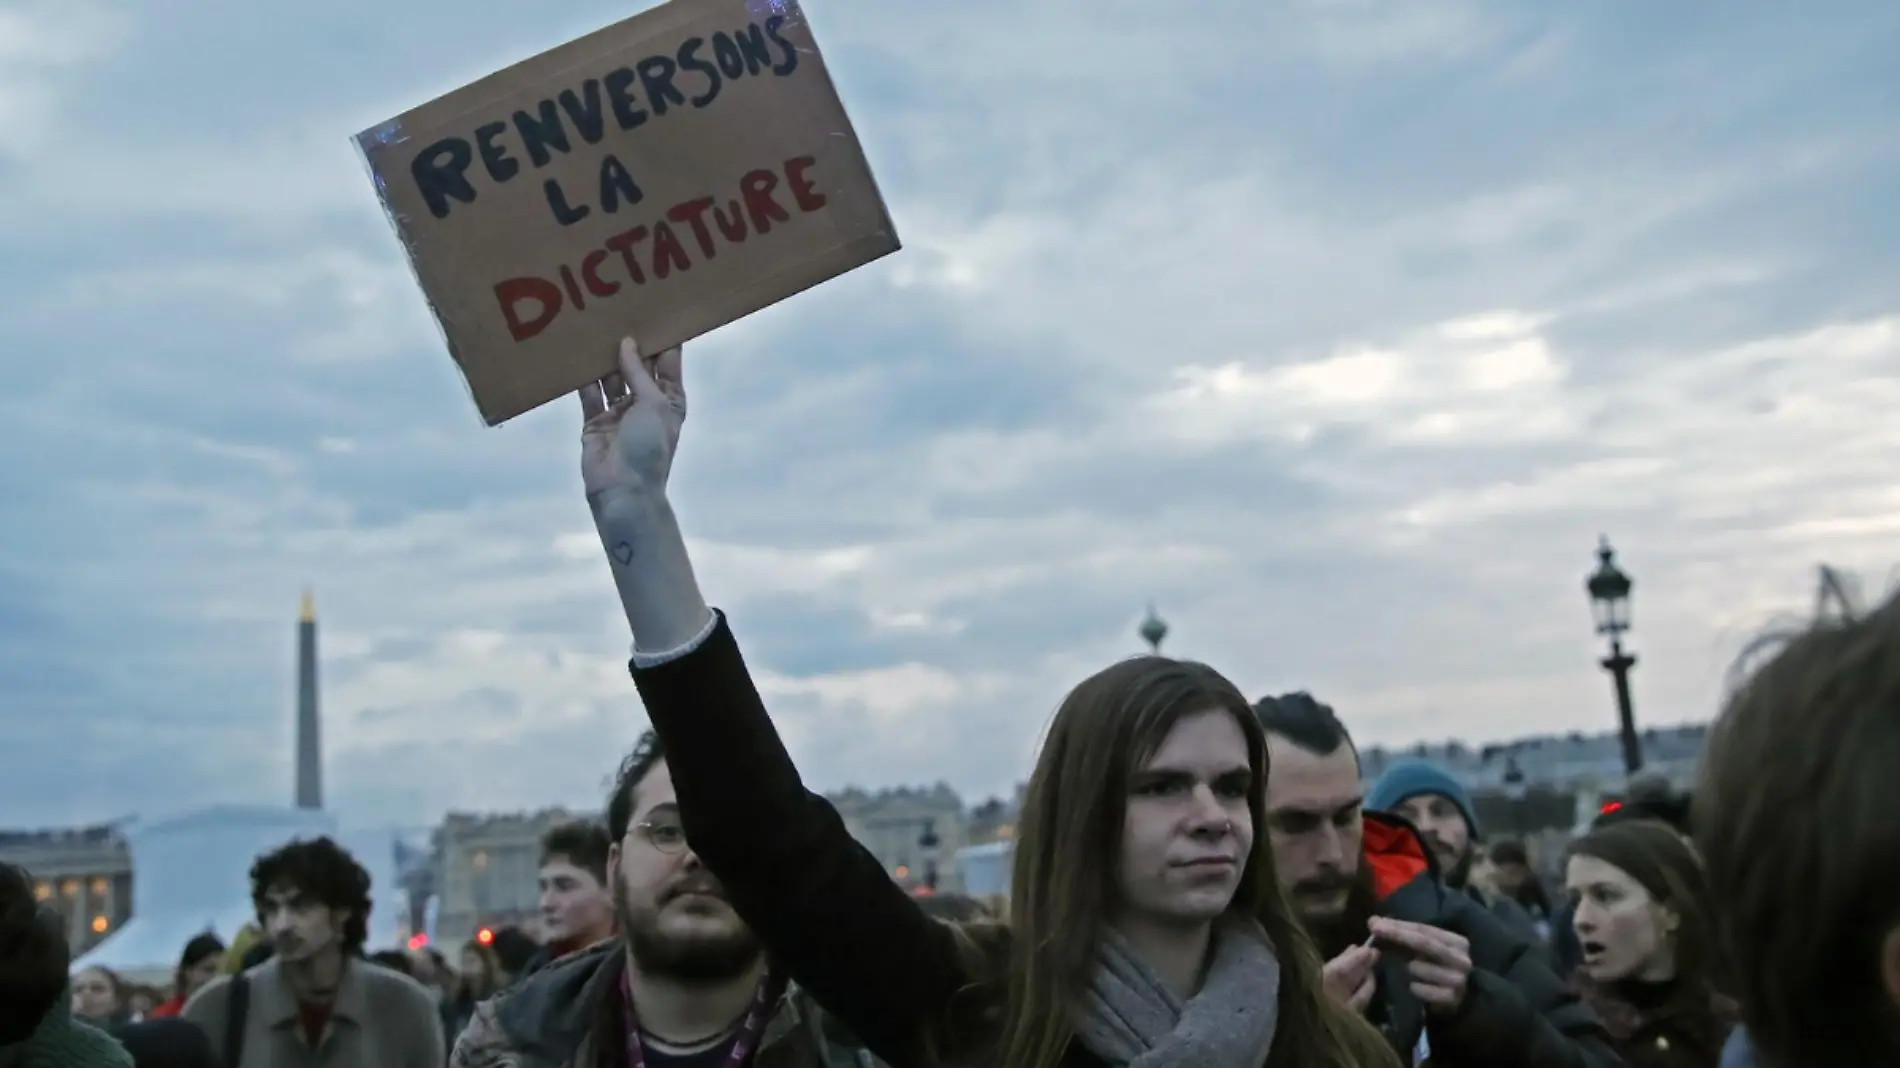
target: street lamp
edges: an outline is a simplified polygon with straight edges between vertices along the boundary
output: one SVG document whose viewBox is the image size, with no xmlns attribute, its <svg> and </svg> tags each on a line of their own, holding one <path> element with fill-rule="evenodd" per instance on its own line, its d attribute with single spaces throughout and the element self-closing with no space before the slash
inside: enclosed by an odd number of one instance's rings
<svg viewBox="0 0 1900 1068">
<path fill-rule="evenodd" d="M 1598 633 L 1609 637 L 1610 654 L 1600 660 L 1600 665 L 1613 676 L 1617 701 L 1621 742 L 1626 773 L 1632 776 L 1641 769 L 1643 762 L 1640 741 L 1634 722 L 1628 674 L 1637 662 L 1636 657 L 1626 652 L 1621 645 L 1621 638 L 1631 627 L 1629 599 L 1633 584 L 1629 576 L 1618 568 L 1607 536 L 1602 536 L 1598 551 L 1599 565 L 1586 582 Z"/>
<path fill-rule="evenodd" d="M 1138 634 L 1150 647 L 1153 655 L 1159 655 L 1161 645 L 1169 631 L 1168 625 L 1158 616 L 1152 604 L 1150 604 L 1145 618 L 1138 628 Z"/>
<path fill-rule="evenodd" d="M 924 885 L 933 892 L 937 889 L 940 879 L 938 864 L 941 840 L 935 831 L 935 820 L 927 820 L 924 824 L 924 829 L 918 840 L 918 845 L 924 860 Z"/>
</svg>

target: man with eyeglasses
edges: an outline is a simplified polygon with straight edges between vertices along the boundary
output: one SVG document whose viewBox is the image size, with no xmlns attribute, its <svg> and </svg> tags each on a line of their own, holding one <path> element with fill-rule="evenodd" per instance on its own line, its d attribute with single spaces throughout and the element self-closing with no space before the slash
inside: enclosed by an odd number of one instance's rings
<svg viewBox="0 0 1900 1068">
<path fill-rule="evenodd" d="M 620 768 L 605 814 L 611 843 L 606 864 L 620 937 L 558 960 L 481 1006 L 456 1043 L 450 1068 L 810 1068 L 823 1064 L 817 1048 L 817 1022 L 799 1013 L 782 977 L 774 975 L 754 935 L 728 903 L 722 887 L 693 854 L 681 824 L 673 784 L 656 737 L 649 730 Z"/>
</svg>

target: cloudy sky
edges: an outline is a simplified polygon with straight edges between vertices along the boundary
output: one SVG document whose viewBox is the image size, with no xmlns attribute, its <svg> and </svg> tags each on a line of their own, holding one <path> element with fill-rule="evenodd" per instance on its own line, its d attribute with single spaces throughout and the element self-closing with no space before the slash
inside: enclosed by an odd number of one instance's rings
<svg viewBox="0 0 1900 1068">
<path fill-rule="evenodd" d="M 1253 693 L 1307 687 L 1336 705 L 1363 740 L 1484 739 L 1610 726 L 1613 712 L 1581 584 L 1603 531 L 1636 579 L 1637 714 L 1652 723 L 1707 719 L 1734 650 L 1769 620 L 1806 609 L 1823 559 L 1884 588 L 1900 552 L 1900 166 L 1900 7 L 1890 3 L 1526 4 L 1502 0 L 1233 2 L 814 0 L 808 11 L 906 243 L 905 251 L 689 346 L 694 415 L 674 484 L 709 597 L 729 610 L 795 752 L 817 787 L 945 780 L 971 796 L 1007 789 L 1067 686 L 1139 645 L 1133 629 L 1151 598 L 1173 626 L 1169 651 L 1212 661 Z M 588 803 L 645 720 L 623 668 L 627 637 L 578 487 L 575 411 L 563 402 L 493 430 L 477 419 L 353 151 L 352 133 L 632 10 L 603 0 L 375 2 L 0 0 L 0 823 L 39 825 L 290 797 L 293 627 L 300 589 L 314 586 L 323 622 L 328 795 L 349 822 L 430 823 L 443 811 Z"/>
</svg>

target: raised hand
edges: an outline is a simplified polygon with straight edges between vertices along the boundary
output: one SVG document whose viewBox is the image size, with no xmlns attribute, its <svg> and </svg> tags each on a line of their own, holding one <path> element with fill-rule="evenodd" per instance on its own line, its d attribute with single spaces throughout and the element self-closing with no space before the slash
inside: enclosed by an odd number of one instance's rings
<svg viewBox="0 0 1900 1068">
<path fill-rule="evenodd" d="M 586 495 L 596 510 L 617 500 L 663 499 L 687 408 L 682 372 L 682 350 L 676 346 L 649 357 L 642 355 L 633 339 L 625 338 L 619 346 L 619 371 L 578 391 L 584 417 L 581 468 Z"/>
</svg>

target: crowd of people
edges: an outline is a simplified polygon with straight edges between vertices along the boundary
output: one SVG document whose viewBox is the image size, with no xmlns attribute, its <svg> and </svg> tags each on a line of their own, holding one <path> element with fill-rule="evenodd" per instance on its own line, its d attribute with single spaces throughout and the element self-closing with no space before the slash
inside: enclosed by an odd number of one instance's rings
<svg viewBox="0 0 1900 1068">
<path fill-rule="evenodd" d="M 453 1068 L 1095 1068 L 1609 1068 L 1843 1068 L 1900 1061 L 1900 659 L 1900 600 L 1860 618 L 1823 621 L 1750 650 L 1716 719 L 1693 793 L 1643 785 L 1570 843 L 1551 886 L 1522 841 L 1486 841 L 1470 797 L 1454 778 L 1425 762 L 1400 763 L 1366 785 L 1348 722 L 1308 692 L 1250 700 L 1211 666 L 1153 655 L 1115 663 L 1079 683 L 1058 706 L 1024 792 L 1006 908 L 905 890 L 851 834 L 832 804 L 805 786 L 746 667 L 731 623 L 704 602 L 666 487 L 686 411 L 678 349 L 645 358 L 626 342 L 619 373 L 583 392 L 582 481 L 633 638 L 629 671 L 653 725 L 620 767 L 599 826 L 562 827 L 543 843 L 543 944 L 506 931 L 449 959 L 433 951 L 364 952 L 369 877 L 331 840 L 296 842 L 259 859 L 250 874 L 259 936 L 253 946 L 195 939 L 182 952 L 173 988 L 142 1011 L 111 974 L 69 971 L 66 945 L 37 909 L 24 872 L 0 872 L 0 1065 Z"/>
</svg>

